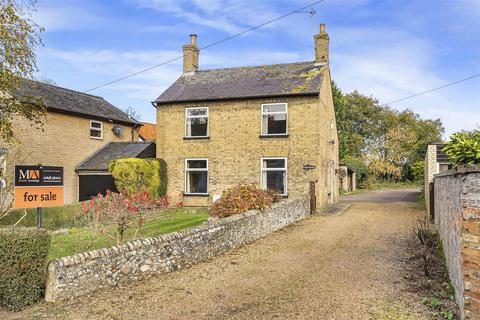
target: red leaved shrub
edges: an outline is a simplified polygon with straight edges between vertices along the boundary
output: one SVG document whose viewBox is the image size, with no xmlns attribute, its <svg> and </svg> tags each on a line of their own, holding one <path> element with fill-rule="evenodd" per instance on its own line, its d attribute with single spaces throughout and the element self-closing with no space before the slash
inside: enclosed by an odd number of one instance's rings
<svg viewBox="0 0 480 320">
<path fill-rule="evenodd" d="M 258 188 L 254 185 L 238 185 L 224 192 L 223 193 L 221 198 L 214 203 L 210 210 L 210 216 L 214 218 L 223 218 L 248 211 L 249 210 L 263 210 L 271 206 L 273 203 L 278 201 L 278 197 L 274 192 Z"/>
<path fill-rule="evenodd" d="M 81 217 L 86 220 L 86 224 L 92 227 L 95 233 L 104 234 L 111 238 L 116 240 L 117 244 L 124 243 L 127 230 L 132 229 L 132 240 L 136 239 L 138 233 L 145 223 L 147 217 L 155 213 L 156 211 L 165 209 L 169 207 L 170 203 L 167 197 L 154 198 L 146 191 L 130 194 L 126 192 L 115 193 L 107 191 L 106 196 L 100 195 L 82 203 L 82 213 Z M 114 228 L 109 228 L 109 226 L 114 226 Z"/>
</svg>

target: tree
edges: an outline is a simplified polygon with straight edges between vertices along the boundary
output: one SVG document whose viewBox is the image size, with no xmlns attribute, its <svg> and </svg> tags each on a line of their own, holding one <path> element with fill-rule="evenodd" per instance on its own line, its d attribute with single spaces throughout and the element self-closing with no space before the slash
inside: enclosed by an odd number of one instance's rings
<svg viewBox="0 0 480 320">
<path fill-rule="evenodd" d="M 141 117 L 133 107 L 129 106 L 124 111 L 127 115 L 130 118 L 128 119 L 137 120 L 137 122 L 140 118 Z"/>
<path fill-rule="evenodd" d="M 36 0 L 0 0 L 0 122 L 0 140 L 11 141 L 13 134 L 12 121 L 14 117 L 23 117 L 30 121 L 37 126 L 41 126 L 46 109 L 40 98 L 28 94 L 27 86 L 35 85 L 30 81 L 37 70 L 36 57 L 34 51 L 37 46 L 42 44 L 39 34 L 43 29 L 28 18 L 35 10 Z"/>
<path fill-rule="evenodd" d="M 443 150 L 447 154 L 449 158 L 455 165 L 470 164 L 480 164 L 480 130 L 474 130 L 472 131 L 464 131 L 455 133 L 451 136 L 450 140 L 446 145 Z"/>
<path fill-rule="evenodd" d="M 363 95 L 356 91 L 345 94 L 332 82 L 332 91 L 338 130 L 339 144 L 339 156 L 341 160 L 350 157 L 364 160 L 364 164 L 368 164 L 372 174 L 385 179 L 404 179 L 413 180 L 412 165 L 416 162 L 424 159 L 426 145 L 433 142 L 440 142 L 444 129 L 440 119 L 432 120 L 421 119 L 419 115 L 407 109 L 400 112 L 378 103 L 377 99 Z"/>
</svg>

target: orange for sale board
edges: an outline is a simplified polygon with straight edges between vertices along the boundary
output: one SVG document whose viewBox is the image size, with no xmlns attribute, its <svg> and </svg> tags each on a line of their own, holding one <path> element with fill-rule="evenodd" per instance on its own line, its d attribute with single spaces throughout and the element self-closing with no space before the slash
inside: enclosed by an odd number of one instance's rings
<svg viewBox="0 0 480 320">
<path fill-rule="evenodd" d="M 64 204 L 64 186 L 16 186 L 15 189 L 15 200 L 14 202 L 15 208 L 31 208 L 44 207 L 59 206 Z"/>
</svg>

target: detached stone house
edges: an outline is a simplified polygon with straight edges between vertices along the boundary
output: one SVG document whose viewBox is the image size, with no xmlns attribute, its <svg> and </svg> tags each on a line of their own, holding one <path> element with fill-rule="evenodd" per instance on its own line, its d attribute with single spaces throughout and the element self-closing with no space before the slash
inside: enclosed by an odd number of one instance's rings
<svg viewBox="0 0 480 320">
<path fill-rule="evenodd" d="M 221 196 L 222 192 L 237 184 L 254 184 L 273 190 L 286 197 L 308 195 L 310 181 L 314 182 L 318 208 L 336 202 L 338 198 L 338 143 L 328 60 L 329 38 L 322 24 L 319 33 L 314 36 L 315 60 L 306 62 L 206 70 L 199 69 L 199 50 L 196 44 L 196 35 L 191 35 L 191 43 L 183 47 L 184 53 L 183 75 L 153 102 L 157 110 L 157 157 L 165 159 L 168 167 L 168 195 L 175 198 L 183 194 L 185 205 L 204 206 L 209 205 Z"/>
<path fill-rule="evenodd" d="M 109 159 L 133 155 L 131 144 L 139 144 L 138 137 L 139 123 L 131 119 L 122 111 L 100 97 L 71 90 L 52 85 L 36 82 L 26 89 L 29 95 L 42 98 L 47 107 L 47 112 L 42 129 L 37 129 L 24 119 L 14 119 L 14 137 L 18 144 L 17 148 L 20 152 L 23 164 L 54 166 L 64 166 L 65 204 L 86 199 L 95 194 L 105 191 L 105 180 L 111 179 L 105 165 L 99 168 L 88 167 L 92 162 L 86 161 L 95 155 L 97 165 L 99 156 L 105 158 L 104 164 Z M 7 157 L 6 168 L 13 170 L 14 160 Z M 151 144 L 140 143 L 140 149 L 147 149 Z M 103 148 L 113 143 L 118 145 L 114 148 Z M 136 147 L 134 154 L 141 154 Z M 84 170 L 89 168 L 93 170 Z"/>
</svg>

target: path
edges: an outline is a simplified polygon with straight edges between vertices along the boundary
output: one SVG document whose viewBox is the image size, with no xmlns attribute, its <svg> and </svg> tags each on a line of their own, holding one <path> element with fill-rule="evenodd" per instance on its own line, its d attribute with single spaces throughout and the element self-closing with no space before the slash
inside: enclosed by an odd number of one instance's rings
<svg viewBox="0 0 480 320">
<path fill-rule="evenodd" d="M 392 193 L 375 193 L 375 196 L 367 194 L 355 196 L 357 202 L 345 212 L 337 216 L 313 216 L 293 226 L 286 228 L 252 244 L 191 268 L 128 286 L 94 294 L 76 301 L 53 304 L 40 304 L 15 315 L 19 319 L 243 319 L 394 319 L 398 311 L 406 317 L 398 319 L 424 319 L 420 314 L 422 307 L 418 298 L 405 291 L 403 263 L 401 258 L 405 256 L 405 244 L 412 228 L 422 211 L 415 208 L 413 203 L 387 201 L 392 199 Z M 393 191 L 399 199 L 412 199 L 408 191 Z M 377 202 L 362 202 L 366 199 L 374 200 Z"/>
</svg>

